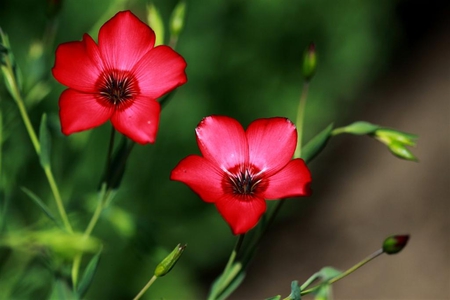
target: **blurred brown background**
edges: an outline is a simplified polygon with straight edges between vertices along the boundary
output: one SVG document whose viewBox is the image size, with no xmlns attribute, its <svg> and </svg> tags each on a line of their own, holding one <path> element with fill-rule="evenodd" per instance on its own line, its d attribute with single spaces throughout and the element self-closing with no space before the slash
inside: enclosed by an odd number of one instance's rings
<svg viewBox="0 0 450 300">
<path fill-rule="evenodd" d="M 335 138 L 319 161 L 311 163 L 315 193 L 309 207 L 301 214 L 277 225 L 265 239 L 258 255 L 248 273 L 247 281 L 231 299 L 259 299 L 272 295 L 288 296 L 290 289 L 290 281 L 295 280 L 302 282 L 326 264 L 344 271 L 378 248 L 384 238 L 392 234 L 410 233 L 411 238 L 405 250 L 396 256 L 382 256 L 346 278 L 334 284 L 334 299 L 450 299 L 450 154 L 450 14 L 444 13 L 427 31 L 420 43 L 414 44 L 406 55 L 399 56 L 397 66 L 358 96 L 366 102 L 353 121 L 364 120 L 420 135 L 418 145 L 413 151 L 419 158 L 419 163 L 411 163 L 397 159 L 386 151 L 382 145 L 372 140 L 350 136 Z M 361 165 L 365 171 L 361 174 Z"/>
</svg>

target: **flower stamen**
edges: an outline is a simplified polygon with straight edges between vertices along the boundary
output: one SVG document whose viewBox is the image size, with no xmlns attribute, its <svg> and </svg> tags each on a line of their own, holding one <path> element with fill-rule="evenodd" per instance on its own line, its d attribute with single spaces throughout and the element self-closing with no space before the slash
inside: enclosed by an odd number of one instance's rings
<svg viewBox="0 0 450 300">
<path fill-rule="evenodd" d="M 228 189 L 230 192 L 236 195 L 251 195 L 255 194 L 260 186 L 262 179 L 258 174 L 252 167 L 237 167 L 237 171 L 230 170 L 230 173 L 226 175 L 226 178 Z"/>
<path fill-rule="evenodd" d="M 123 104 L 129 100 L 132 100 L 139 93 L 139 89 L 135 77 L 130 72 L 126 71 L 112 70 L 108 70 L 101 75 L 96 85 L 98 88 L 99 94 L 102 98 L 115 105 L 118 106 Z"/>
</svg>

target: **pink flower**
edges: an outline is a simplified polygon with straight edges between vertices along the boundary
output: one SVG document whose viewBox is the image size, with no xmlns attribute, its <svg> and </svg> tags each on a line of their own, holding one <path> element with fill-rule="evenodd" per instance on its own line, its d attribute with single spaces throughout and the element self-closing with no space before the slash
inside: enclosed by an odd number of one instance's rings
<svg viewBox="0 0 450 300">
<path fill-rule="evenodd" d="M 230 226 L 234 235 L 245 233 L 255 226 L 266 209 L 265 199 L 276 199 L 310 195 L 311 191 L 309 187 L 311 180 L 310 172 L 302 159 L 292 159 L 297 144 L 297 132 L 293 123 L 285 118 L 277 118 L 259 119 L 251 123 L 246 131 L 235 119 L 223 116 L 211 116 L 202 120 L 196 129 L 197 142 L 203 156 L 191 155 L 182 160 L 174 169 L 171 174 L 171 179 L 185 183 L 206 202 L 215 204 L 221 215 Z"/>
<path fill-rule="evenodd" d="M 56 51 L 55 65 L 52 70 L 53 76 L 62 84 L 68 87 L 61 95 L 59 101 L 62 132 L 67 135 L 96 127 L 110 120 L 115 129 L 139 144 L 154 143 L 159 123 L 160 106 L 156 99 L 187 81 L 185 71 L 186 63 L 182 57 L 170 48 L 166 46 L 154 47 L 155 37 L 154 31 L 129 11 L 118 13 L 99 29 L 98 46 L 89 35 L 85 34 L 82 41 L 69 42 L 59 45 Z"/>
</svg>

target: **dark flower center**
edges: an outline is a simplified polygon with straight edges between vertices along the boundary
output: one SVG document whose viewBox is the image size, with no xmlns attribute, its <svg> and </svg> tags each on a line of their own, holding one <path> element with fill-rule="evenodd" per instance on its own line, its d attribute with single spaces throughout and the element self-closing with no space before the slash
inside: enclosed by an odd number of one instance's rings
<svg viewBox="0 0 450 300">
<path fill-rule="evenodd" d="M 259 170 L 252 166 L 237 166 L 229 170 L 229 173 L 225 175 L 223 182 L 224 188 L 226 192 L 231 193 L 237 195 L 244 195 L 251 196 L 259 193 L 265 190 L 266 186 L 262 176 L 259 171 Z"/>
<path fill-rule="evenodd" d="M 132 73 L 128 71 L 112 70 L 107 70 L 101 74 L 96 84 L 97 89 L 100 97 L 105 100 L 114 105 L 120 106 L 134 99 L 139 92 L 139 88 L 135 77 Z"/>
</svg>

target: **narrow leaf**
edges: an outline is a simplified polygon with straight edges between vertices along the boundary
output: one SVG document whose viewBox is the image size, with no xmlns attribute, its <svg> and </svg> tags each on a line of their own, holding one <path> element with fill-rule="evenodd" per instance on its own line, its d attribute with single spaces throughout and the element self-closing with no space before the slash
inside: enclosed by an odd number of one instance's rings
<svg viewBox="0 0 450 300">
<path fill-rule="evenodd" d="M 98 265 L 102 251 L 102 249 L 100 249 L 100 250 L 97 254 L 93 256 L 86 268 L 80 281 L 77 293 L 81 299 L 84 296 L 91 284 L 98 266 Z"/>
<path fill-rule="evenodd" d="M 68 284 L 68 283 L 61 279 L 56 279 L 53 286 L 53 290 L 49 298 L 51 300 L 78 300 L 79 298 L 71 289 Z"/>
<path fill-rule="evenodd" d="M 21 190 L 26 194 L 33 200 L 35 204 L 37 204 L 48 218 L 60 227 L 57 220 L 51 212 L 50 210 L 40 198 L 35 194 L 31 191 L 24 187 L 21 187 Z"/>
<path fill-rule="evenodd" d="M 51 138 L 50 133 L 48 129 L 47 122 L 47 117 L 45 113 L 42 116 L 40 127 L 39 138 L 41 147 L 40 158 L 41 167 L 46 168 L 50 166 L 50 160 L 51 142 Z"/>
<path fill-rule="evenodd" d="M 217 299 L 218 300 L 223 300 L 228 298 L 240 285 L 243 281 L 246 275 L 247 274 L 243 271 L 239 273 L 238 274 L 238 275 L 234 277 L 234 278 L 231 282 L 224 290 Z"/>
<path fill-rule="evenodd" d="M 302 149 L 302 158 L 307 162 L 311 161 L 315 156 L 321 152 L 326 145 L 331 135 L 332 130 L 333 128 L 333 124 L 331 124 L 323 130 L 308 142 Z"/>
</svg>

